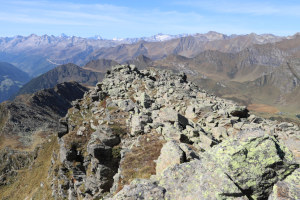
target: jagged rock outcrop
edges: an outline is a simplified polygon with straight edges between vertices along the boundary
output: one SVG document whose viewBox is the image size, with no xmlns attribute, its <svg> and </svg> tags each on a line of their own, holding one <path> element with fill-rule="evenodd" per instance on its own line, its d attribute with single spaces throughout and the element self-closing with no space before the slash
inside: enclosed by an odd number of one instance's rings
<svg viewBox="0 0 300 200">
<path fill-rule="evenodd" d="M 298 194 L 296 183 L 299 178 L 298 174 L 299 162 L 299 142 L 300 130 L 298 126 L 290 123 L 281 123 L 264 119 L 253 115 L 244 107 L 209 94 L 198 88 L 195 84 L 188 82 L 185 73 L 174 74 L 169 71 L 150 69 L 139 71 L 134 65 L 117 65 L 107 72 L 104 80 L 93 89 L 85 93 L 83 99 L 73 102 L 73 106 L 61 122 L 67 125 L 68 131 L 59 135 L 60 155 L 54 155 L 49 175 L 52 179 L 53 196 L 58 199 L 168 199 L 265 199 L 278 197 L 278 188 L 291 188 L 290 195 Z"/>
</svg>

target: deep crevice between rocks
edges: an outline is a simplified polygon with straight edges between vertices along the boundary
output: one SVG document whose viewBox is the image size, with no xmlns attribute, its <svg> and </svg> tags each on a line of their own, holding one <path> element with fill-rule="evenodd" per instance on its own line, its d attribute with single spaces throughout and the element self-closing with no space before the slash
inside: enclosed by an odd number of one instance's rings
<svg viewBox="0 0 300 200">
<path fill-rule="evenodd" d="M 243 189 L 236 183 L 234 181 L 227 173 L 224 173 L 236 186 L 241 192 L 242 194 L 242 196 L 248 196 L 246 197 L 250 200 L 255 200 L 250 196 L 254 193 L 253 192 L 251 189 L 245 190 Z M 225 193 L 223 193 L 223 195 L 237 197 L 242 197 L 240 196 L 234 196 L 237 194 L 233 193 L 229 193 L 231 194 Z"/>
</svg>

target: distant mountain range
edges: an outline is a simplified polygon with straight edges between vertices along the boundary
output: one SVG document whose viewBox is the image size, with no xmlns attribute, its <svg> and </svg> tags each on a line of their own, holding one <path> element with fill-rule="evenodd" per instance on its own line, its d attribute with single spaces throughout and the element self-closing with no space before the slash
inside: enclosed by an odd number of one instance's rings
<svg viewBox="0 0 300 200">
<path fill-rule="evenodd" d="M 21 88 L 17 94 L 32 93 L 44 88 L 50 88 L 65 81 L 76 81 L 87 86 L 92 86 L 103 79 L 103 74 L 112 66 L 119 64 L 133 64 L 142 69 L 150 66 L 184 72 L 192 79 L 206 89 L 220 96 L 238 101 L 247 104 L 267 104 L 275 107 L 278 111 L 290 112 L 296 114 L 300 111 L 300 105 L 297 100 L 300 95 L 299 82 L 300 68 L 300 34 L 287 37 L 280 37 L 269 34 L 258 35 L 253 33 L 246 35 L 232 35 L 228 36 L 217 32 L 209 32 L 205 34 L 181 35 L 174 36 L 160 34 L 147 38 L 105 40 L 99 37 L 87 39 L 62 35 L 58 37 L 52 36 L 40 36 L 32 35 L 28 37 L 18 36 L 14 38 L 1 38 L 0 46 L 2 50 L 0 57 L 10 60 L 14 63 L 19 63 L 18 67 L 34 75 L 47 71 L 49 71 L 33 79 Z"/>
<path fill-rule="evenodd" d="M 255 103 L 267 104 L 277 107 L 278 111 L 283 111 L 289 113 L 295 113 L 300 112 L 300 104 L 298 99 L 300 95 L 300 35 L 296 35 L 288 39 L 284 39 L 278 42 L 263 44 L 255 44 L 237 52 L 222 52 L 218 50 L 210 50 L 202 52 L 196 56 L 191 58 L 178 55 L 170 55 L 163 59 L 154 61 L 151 65 L 179 71 L 183 71 L 200 84 L 202 84 L 202 87 L 224 97 L 247 102 L 248 104 Z"/>
<path fill-rule="evenodd" d="M 87 60 L 103 58 L 107 59 L 111 59 L 121 63 L 134 59 L 140 55 L 144 55 L 148 57 L 153 60 L 161 59 L 169 55 L 179 55 L 192 58 L 203 52 L 207 50 L 217 50 L 222 52 L 235 53 L 243 50 L 255 44 L 261 44 L 272 43 L 283 40 L 285 38 L 267 34 L 263 35 L 250 34 L 248 35 L 238 35 L 226 36 L 226 35 L 214 32 L 210 32 L 206 34 L 197 34 L 179 38 L 160 42 L 150 42 L 140 41 L 136 43 L 132 44 L 124 44 L 114 47 L 106 48 L 102 48 L 90 54 Z"/>
<path fill-rule="evenodd" d="M 151 37 L 147 37 L 128 39 L 119 39 L 107 40 L 97 36 L 94 38 L 84 38 L 72 36 L 72 37 L 64 35 L 60 36 L 47 36 L 49 35 L 38 36 L 33 34 L 29 36 L 0 37 L 0 60 L 11 63 L 20 69 L 32 76 L 36 76 L 46 72 L 58 65 L 72 63 L 82 66 L 91 60 L 95 60 L 100 58 L 111 59 L 121 63 L 131 60 L 142 54 L 152 59 L 159 59 L 171 54 L 175 54 L 192 57 L 206 50 L 219 50 L 225 52 L 236 52 L 254 44 L 260 44 L 279 41 L 285 38 L 267 34 L 263 35 L 250 34 L 248 35 L 233 35 L 229 36 L 219 33 L 213 32 L 209 32 L 205 34 L 197 34 L 189 35 L 185 34 L 179 35 L 169 35 L 159 34 Z"/>
</svg>

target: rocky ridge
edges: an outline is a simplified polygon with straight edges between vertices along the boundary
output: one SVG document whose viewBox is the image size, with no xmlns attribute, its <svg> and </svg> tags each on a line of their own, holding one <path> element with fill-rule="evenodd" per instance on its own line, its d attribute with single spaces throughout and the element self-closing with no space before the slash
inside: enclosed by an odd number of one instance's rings
<svg viewBox="0 0 300 200">
<path fill-rule="evenodd" d="M 192 83 L 187 81 L 185 73 L 174 74 L 165 70 L 149 69 L 139 71 L 134 65 L 116 65 L 106 73 L 104 80 L 98 83 L 95 88 L 85 93 L 83 99 L 72 102 L 73 108 L 69 109 L 68 114 L 60 121 L 66 130 L 59 133 L 59 153 L 53 153 L 49 176 L 52 180 L 51 185 L 54 199 L 215 199 L 299 199 L 299 160 L 299 150 L 300 131 L 299 127 L 291 123 L 271 121 L 253 115 L 244 107 L 209 94 Z"/>
<path fill-rule="evenodd" d="M 20 171 L 24 171 L 30 167 L 35 163 L 40 150 L 44 148 L 45 140 L 47 144 L 52 135 L 58 131 L 64 131 L 65 126 L 60 126 L 59 119 L 65 115 L 73 100 L 82 98 L 83 94 L 88 89 L 75 82 L 67 82 L 56 85 L 54 88 L 42 90 L 32 95 L 20 96 L 13 101 L 7 101 L 0 104 L 0 186 L 6 186 L 8 187 L 15 182 Z M 4 198 L 1 194 L 0 198 Z"/>
<path fill-rule="evenodd" d="M 78 66 L 74 64 L 70 63 L 67 64 L 59 66 L 33 79 L 26 84 L 22 87 L 20 89 L 14 97 L 23 94 L 31 94 L 40 90 L 52 88 L 61 83 L 74 81 L 86 86 L 94 86 L 98 81 L 103 79 L 104 75 L 104 73 L 92 71 Z"/>
<path fill-rule="evenodd" d="M 81 85 L 75 82 L 67 82 L 56 85 L 54 88 L 41 90 L 31 95 L 20 96 L 13 101 L 8 101 L 0 104 L 0 111 L 1 109 L 0 118 L 1 121 L 0 126 L 0 136 L 20 136 L 19 140 L 25 143 L 29 138 L 31 136 L 37 132 L 55 132 L 59 130 L 59 119 L 65 115 L 67 111 L 72 106 L 71 104 L 73 100 L 80 99 L 88 89 Z"/>
</svg>

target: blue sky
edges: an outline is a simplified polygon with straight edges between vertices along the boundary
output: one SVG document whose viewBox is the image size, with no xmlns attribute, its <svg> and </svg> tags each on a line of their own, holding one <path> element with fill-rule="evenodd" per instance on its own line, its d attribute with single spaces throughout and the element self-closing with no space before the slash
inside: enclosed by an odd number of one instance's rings
<svg viewBox="0 0 300 200">
<path fill-rule="evenodd" d="M 29 0 L 22 1 L 18 0 L 0 0 L 0 36 L 29 35 L 33 33 L 40 35 L 46 34 L 51 35 L 58 35 L 63 34 L 87 37 L 98 35 L 108 39 L 119 38 L 149 36 L 159 33 L 171 34 L 190 33 L 205 33 L 209 31 L 215 31 L 227 34 L 245 34 L 253 32 L 260 34 L 265 33 L 271 33 L 277 35 L 292 35 L 300 31 L 300 0 L 275 0 L 271 1 L 255 0 L 250 1 L 230 0 L 172 0 L 152 0 L 150 1 L 142 0 L 64 0 L 60 1 L 56 0 L 49 1 L 45 0 L 41 1 Z"/>
</svg>

